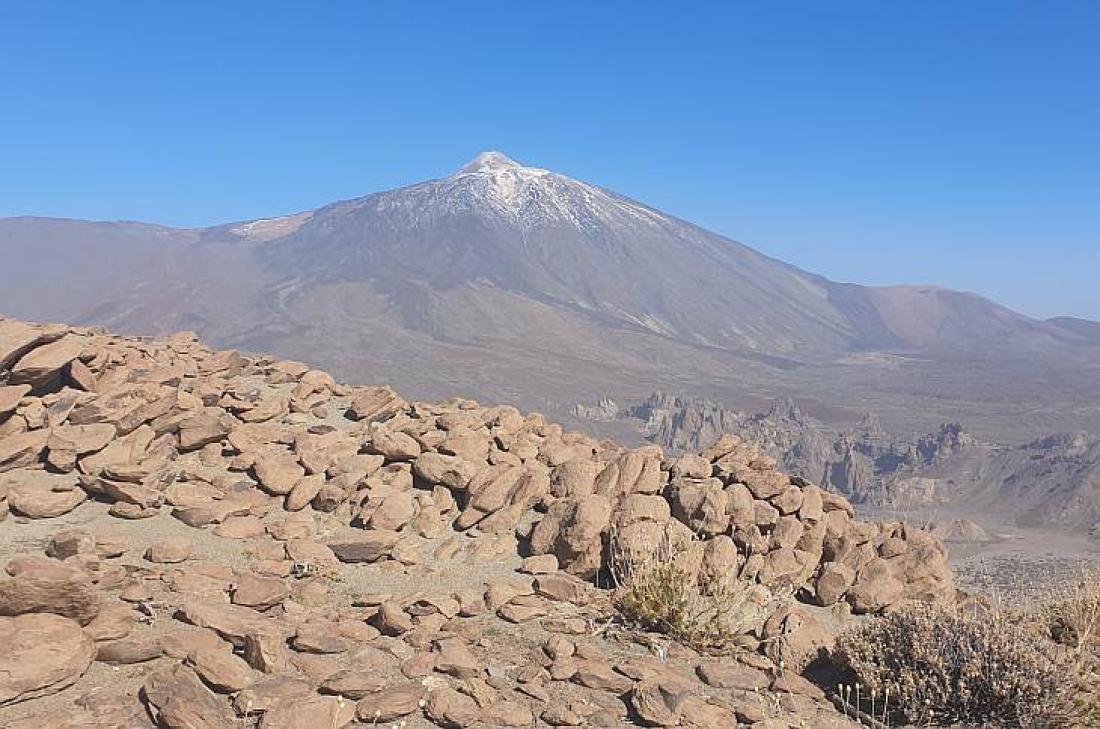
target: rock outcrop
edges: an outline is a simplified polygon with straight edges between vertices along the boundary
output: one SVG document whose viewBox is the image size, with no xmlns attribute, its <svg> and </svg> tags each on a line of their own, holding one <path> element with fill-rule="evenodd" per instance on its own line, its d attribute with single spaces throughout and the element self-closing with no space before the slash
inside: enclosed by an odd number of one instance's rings
<svg viewBox="0 0 1100 729">
<path fill-rule="evenodd" d="M 49 634 L 57 649 L 0 682 L 0 705 L 63 689 L 81 676 L 92 658 L 114 665 L 153 662 L 139 696 L 161 726 L 225 726 L 230 720 L 267 727 L 344 726 L 353 721 L 390 722 L 414 714 L 439 726 L 604 725 L 631 717 L 648 725 L 693 726 L 767 721 L 742 693 L 770 686 L 777 670 L 764 654 L 701 669 L 701 658 L 681 646 L 667 665 L 589 639 L 614 549 L 641 552 L 672 544 L 696 573 L 709 569 L 791 593 L 806 603 L 868 613 L 894 609 L 910 601 L 951 601 L 955 596 L 942 545 L 932 535 L 904 524 L 859 522 L 847 499 L 777 470 L 775 462 L 735 436 L 724 435 L 700 453 L 669 458 L 657 446 L 627 449 L 549 424 L 541 415 L 457 398 L 436 404 L 405 401 L 387 387 L 348 387 L 300 363 L 207 349 L 186 333 L 158 341 L 114 336 L 100 329 L 41 327 L 0 320 L 0 386 L 7 394 L 0 417 L 0 513 L 12 514 L 0 530 L 59 521 L 42 554 L 11 554 L 0 579 L 0 631 Z M 786 692 L 779 714 L 846 726 L 823 698 Z M 132 695 L 122 691 L 109 703 L 84 697 L 70 721 L 96 726 L 97 717 L 130 716 Z M 813 622 L 801 612 L 772 616 L 770 633 Z M 349 600 L 334 586 L 364 574 L 374 582 Z M 494 630 L 535 644 L 521 656 L 491 637 Z M 139 545 L 92 527 L 124 524 Z M 238 556 L 222 563 L 211 558 L 232 547 Z M 750 651 L 768 640 L 763 631 L 745 644 Z"/>
</svg>

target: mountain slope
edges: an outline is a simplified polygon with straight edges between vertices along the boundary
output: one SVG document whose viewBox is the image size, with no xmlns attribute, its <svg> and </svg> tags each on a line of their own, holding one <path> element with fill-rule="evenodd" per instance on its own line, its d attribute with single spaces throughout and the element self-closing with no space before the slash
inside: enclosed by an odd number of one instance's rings
<svg viewBox="0 0 1100 729">
<path fill-rule="evenodd" d="M 963 349 L 991 345 L 1051 346 L 1078 339 L 1064 329 L 1031 320 L 975 296 L 926 287 L 869 288 L 837 284 L 762 255 L 752 249 L 608 191 L 544 170 L 522 166 L 496 152 L 484 153 L 450 177 L 323 207 L 289 234 L 265 247 L 261 256 L 265 264 L 287 276 L 314 282 L 375 282 L 402 310 L 419 308 L 418 285 L 443 293 L 460 286 L 487 285 L 621 326 L 634 327 L 691 344 L 785 355 L 821 350 L 903 348 Z"/>
<path fill-rule="evenodd" d="M 1045 430 L 1087 428 L 1100 421 L 1096 381 L 1100 347 L 1087 332 L 1025 317 L 974 295 L 927 287 L 866 287 L 829 281 L 612 192 L 488 152 L 449 176 L 292 215 L 186 231 L 134 223 L 98 223 L 29 218 L 0 219 L 0 250 L 7 265 L 0 267 L 0 311 L 24 318 L 105 324 L 122 331 L 163 333 L 192 328 L 217 345 L 269 351 L 317 362 L 346 380 L 393 382 L 424 398 L 458 391 L 564 414 L 574 402 L 599 394 L 639 397 L 658 387 L 761 399 L 787 393 L 834 402 L 869 401 L 887 419 L 927 418 L 917 428 L 962 415 L 979 425 L 984 412 L 998 428 L 1015 427 L 1017 407 L 1030 401 Z"/>
<path fill-rule="evenodd" d="M 693 344 L 783 352 L 807 345 L 825 346 L 851 335 L 849 322 L 827 306 L 827 291 L 823 282 L 744 247 L 604 190 L 545 171 L 521 166 L 496 153 L 485 153 L 450 177 L 332 205 L 315 212 L 296 232 L 265 247 L 261 259 L 275 271 L 312 282 L 375 282 L 415 325 L 418 285 L 443 294 L 464 286 L 488 286 L 619 326 L 635 328 Z"/>
</svg>

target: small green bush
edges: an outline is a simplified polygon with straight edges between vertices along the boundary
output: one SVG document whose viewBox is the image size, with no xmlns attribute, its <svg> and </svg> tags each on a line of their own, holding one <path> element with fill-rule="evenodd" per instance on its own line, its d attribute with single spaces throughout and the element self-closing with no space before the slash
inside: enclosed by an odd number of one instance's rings
<svg viewBox="0 0 1100 729">
<path fill-rule="evenodd" d="M 834 653 L 837 663 L 849 672 L 866 694 L 875 691 L 881 707 L 884 696 L 888 703 L 887 716 L 897 722 L 926 726 L 940 726 L 958 723 L 983 726 L 1038 729 L 1067 729 L 1083 721 L 1080 703 L 1083 679 L 1080 663 L 1046 639 L 1030 623 L 996 612 L 978 614 L 931 606 L 916 606 L 871 621 L 839 637 Z"/>
</svg>

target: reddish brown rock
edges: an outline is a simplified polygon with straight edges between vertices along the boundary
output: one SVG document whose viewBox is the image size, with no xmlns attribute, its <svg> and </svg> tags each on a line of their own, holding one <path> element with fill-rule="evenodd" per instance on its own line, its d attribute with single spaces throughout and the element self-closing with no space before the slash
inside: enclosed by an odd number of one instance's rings
<svg viewBox="0 0 1100 729">
<path fill-rule="evenodd" d="M 233 717 L 228 706 L 206 687 L 190 667 L 182 664 L 159 669 L 147 677 L 142 688 L 142 696 L 150 708 L 151 713 L 157 718 L 159 726 L 174 729 L 221 729 L 233 725 Z"/>
<path fill-rule="evenodd" d="M 165 654 L 162 647 L 158 641 L 133 638 L 108 641 L 96 644 L 96 661 L 113 665 L 129 665 L 147 662 L 161 657 Z"/>
<path fill-rule="evenodd" d="M 95 645 L 75 621 L 60 616 L 47 614 L 30 614 L 9 618 L 0 618 L 0 644 L 5 648 L 0 653 L 0 706 L 55 693 L 74 683 L 87 669 L 95 656 Z"/>
<path fill-rule="evenodd" d="M 55 533 L 51 538 L 45 554 L 55 559 L 62 560 L 80 554 L 95 554 L 97 550 L 96 537 L 90 532 L 83 529 L 68 529 Z"/>
<path fill-rule="evenodd" d="M 697 672 L 700 678 L 709 686 L 722 689 L 735 689 L 743 691 L 755 691 L 767 687 L 769 683 L 769 678 L 763 671 L 743 665 L 732 660 L 705 661 L 697 667 Z"/>
<path fill-rule="evenodd" d="M 447 688 L 442 688 L 430 692 L 426 700 L 424 711 L 426 716 L 439 726 L 448 729 L 464 729 L 474 724 L 480 716 L 480 710 L 474 699 L 453 689 Z"/>
<path fill-rule="evenodd" d="M 903 597 L 905 587 L 892 572 L 884 559 L 876 558 L 861 569 L 854 584 L 847 594 L 847 598 L 852 607 L 853 612 L 858 613 L 876 612 L 897 602 Z"/>
<path fill-rule="evenodd" d="M 299 511 L 315 499 L 325 485 L 326 481 L 324 473 L 317 473 L 300 479 L 286 496 L 285 508 L 289 511 Z"/>
<path fill-rule="evenodd" d="M 815 600 L 819 605 L 826 606 L 832 605 L 840 600 L 855 581 L 855 572 L 846 564 L 835 562 L 829 562 L 822 566 L 821 572 L 815 582 Z"/>
<path fill-rule="evenodd" d="M 180 537 L 175 537 L 156 542 L 149 547 L 145 554 L 145 559 L 151 562 L 165 564 L 173 564 L 186 561 L 192 556 L 193 546 L 190 540 Z"/>
<path fill-rule="evenodd" d="M 375 421 L 385 420 L 408 407 L 407 403 L 402 399 L 389 387 L 370 387 L 366 388 L 357 388 L 351 398 L 348 415 L 357 421 Z"/>
<path fill-rule="evenodd" d="M 265 490 L 274 495 L 281 496 L 288 495 L 305 475 L 305 468 L 288 454 L 261 454 L 253 465 L 253 470 L 259 483 Z"/>
<path fill-rule="evenodd" d="M 209 444 L 219 443 L 228 436 L 231 429 L 232 418 L 227 419 L 211 413 L 203 413 L 183 419 L 179 424 L 179 447 L 181 451 L 187 451 L 199 449 Z"/>
<path fill-rule="evenodd" d="M 55 341 L 36 347 L 19 359 L 12 368 L 7 382 L 12 385 L 29 385 L 36 390 L 47 390 L 59 382 L 68 364 L 80 355 L 86 344 L 85 338 L 74 335 L 67 335 Z"/>
<path fill-rule="evenodd" d="M 234 700 L 234 706 L 238 714 L 270 711 L 282 703 L 297 703 L 313 695 L 313 686 L 307 681 L 286 676 L 275 676 L 257 681 L 238 693 Z"/>
<path fill-rule="evenodd" d="M 630 694 L 630 702 L 642 724 L 646 726 L 665 727 L 671 727 L 680 725 L 682 707 L 685 694 L 671 689 L 655 681 L 640 681 L 633 689 Z"/>
<path fill-rule="evenodd" d="M 265 713 L 259 725 L 260 729 L 341 729 L 355 720 L 356 704 L 341 697 L 314 695 L 300 700 L 279 702 L 272 710 Z"/>
<path fill-rule="evenodd" d="M 611 501 L 605 496 L 591 496 L 583 499 L 566 498 L 556 501 L 536 527 L 531 537 L 531 549 L 534 554 L 554 554 L 565 571 L 583 577 L 591 577 L 598 571 L 602 563 L 602 534 L 610 527 Z"/>
<path fill-rule="evenodd" d="M 27 432 L 11 434 L 0 438 L 0 473 L 19 468 L 25 468 L 37 464 L 40 460 L 46 447 L 48 436 L 48 430 L 33 430 Z"/>
<path fill-rule="evenodd" d="M 198 627 L 207 627 L 238 647 L 244 647 L 246 636 L 264 634 L 279 635 L 283 632 L 278 624 L 253 610 L 244 607 L 213 602 L 194 601 L 185 604 L 180 608 L 178 616 L 185 621 Z"/>
<path fill-rule="evenodd" d="M 256 576 L 249 574 L 239 576 L 232 591 L 232 602 L 238 605 L 263 610 L 270 608 L 282 602 L 289 597 L 290 592 L 286 582 L 281 579 Z"/>
<path fill-rule="evenodd" d="M 256 676 L 251 667 L 243 660 L 232 653 L 229 644 L 217 648 L 205 647 L 198 647 L 189 654 L 187 661 L 201 679 L 214 690 L 220 693 L 233 693 L 242 689 L 249 685 L 255 680 Z"/>
<path fill-rule="evenodd" d="M 422 454 L 420 444 L 408 434 L 388 428 L 380 424 L 373 424 L 369 432 L 370 436 L 365 448 L 370 453 L 381 455 L 388 461 L 412 461 Z"/>
<path fill-rule="evenodd" d="M 435 670 L 454 676 L 460 679 L 469 679 L 481 674 L 482 668 L 477 658 L 461 639 L 455 638 L 448 638 L 436 642 L 435 648 L 436 654 L 434 662 Z"/>
<path fill-rule="evenodd" d="M 421 454 L 413 463 L 413 471 L 417 477 L 430 484 L 440 484 L 452 489 L 464 489 L 469 483 L 475 473 L 474 465 L 456 456 L 451 456 L 439 453 L 430 452 Z"/>
<path fill-rule="evenodd" d="M 99 613 L 101 603 L 99 593 L 88 574 L 82 570 L 45 558 L 25 558 L 8 563 L 4 574 L 0 575 L 0 615 L 11 616 L 27 613 L 52 613 L 71 618 L 82 624 L 87 624 Z"/>
<path fill-rule="evenodd" d="M 356 701 L 383 690 L 385 686 L 385 680 L 381 676 L 374 672 L 351 670 L 344 670 L 334 675 L 325 680 L 318 689 L 320 693 L 338 695 Z"/>
<path fill-rule="evenodd" d="M 86 500 L 86 493 L 80 488 L 68 488 L 48 489 L 30 485 L 12 487 L 8 494 L 8 502 L 11 510 L 17 514 L 35 519 L 46 518 L 54 518 L 70 512 Z"/>
<path fill-rule="evenodd" d="M 63 327 L 47 327 L 35 326 L 12 320 L 0 320 L 0 372 L 8 370 L 24 356 L 35 348 L 57 340 L 64 336 L 68 331 Z"/>
<path fill-rule="evenodd" d="M 357 717 L 364 722 L 373 722 L 380 723 L 392 721 L 416 712 L 424 705 L 425 689 L 420 683 L 394 686 L 369 694 L 358 702 L 356 710 Z"/>
<path fill-rule="evenodd" d="M 361 562 L 373 562 L 389 555 L 391 551 L 401 538 L 398 533 L 386 530 L 370 530 L 329 542 L 327 545 L 340 561 L 352 563 Z"/>
<path fill-rule="evenodd" d="M 15 410 L 22 398 L 30 392 L 31 388 L 29 385 L 5 385 L 0 387 L 0 421 L 3 421 L 9 414 Z"/>
</svg>

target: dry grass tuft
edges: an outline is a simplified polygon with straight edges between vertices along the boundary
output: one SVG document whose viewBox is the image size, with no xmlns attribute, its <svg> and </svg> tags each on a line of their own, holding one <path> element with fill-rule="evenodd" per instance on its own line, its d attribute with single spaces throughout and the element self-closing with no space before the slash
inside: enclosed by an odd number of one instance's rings
<svg viewBox="0 0 1100 729">
<path fill-rule="evenodd" d="M 1035 611 L 1043 621 L 1053 641 L 1070 649 L 1084 660 L 1100 660 L 1100 573 L 1094 569 L 1085 569 L 1078 580 L 1053 592 Z"/>
<path fill-rule="evenodd" d="M 996 611 L 968 612 L 933 606 L 915 606 L 866 623 L 840 637 L 834 654 L 840 665 L 850 671 L 865 693 L 889 697 L 889 719 L 921 726 L 940 726 L 958 723 L 1000 727 L 1063 728 L 1081 725 L 1085 710 L 1080 703 L 1087 677 L 1079 661 L 1049 640 L 1024 617 Z"/>
<path fill-rule="evenodd" d="M 1052 591 L 1033 612 L 1041 628 L 1053 642 L 1066 649 L 1082 674 L 1086 676 L 1087 690 L 1082 692 L 1078 702 L 1087 716 L 1086 726 L 1100 728 L 1100 572 L 1095 568 L 1085 568 L 1077 580 Z"/>
<path fill-rule="evenodd" d="M 691 559 L 680 559 L 690 547 L 675 549 L 666 542 L 644 551 L 644 556 L 627 557 L 627 551 L 618 549 L 613 536 L 611 546 L 612 573 L 616 586 L 613 602 L 616 611 L 628 625 L 644 630 L 659 632 L 701 653 L 728 654 L 744 646 L 755 647 L 757 642 L 753 635 L 759 635 L 766 618 L 790 597 L 776 594 L 751 580 L 740 578 L 735 570 L 721 575 L 693 566 Z M 629 554 L 637 555 L 640 550 L 632 549 Z"/>
</svg>

